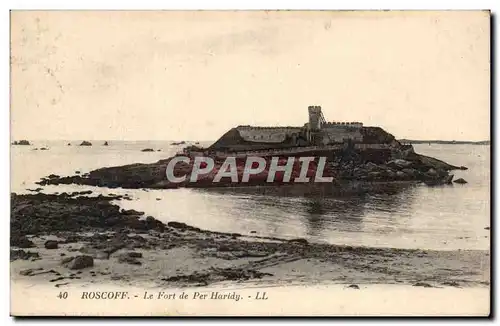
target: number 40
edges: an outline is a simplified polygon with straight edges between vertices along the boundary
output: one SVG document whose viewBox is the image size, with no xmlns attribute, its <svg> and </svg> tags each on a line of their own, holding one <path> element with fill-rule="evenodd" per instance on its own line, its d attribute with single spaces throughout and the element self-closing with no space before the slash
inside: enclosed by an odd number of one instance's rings
<svg viewBox="0 0 500 326">
<path fill-rule="evenodd" d="M 60 299 L 67 299 L 68 297 L 68 293 L 66 292 L 60 292 L 57 297 Z"/>
</svg>

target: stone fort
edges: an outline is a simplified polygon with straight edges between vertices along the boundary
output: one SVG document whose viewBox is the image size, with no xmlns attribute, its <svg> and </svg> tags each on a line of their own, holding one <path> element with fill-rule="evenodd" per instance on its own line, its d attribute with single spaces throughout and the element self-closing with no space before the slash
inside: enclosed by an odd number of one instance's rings
<svg viewBox="0 0 500 326">
<path fill-rule="evenodd" d="M 364 125 L 359 122 L 327 122 L 322 113 L 321 106 L 308 106 L 309 121 L 302 127 L 269 127 L 247 126 L 239 126 L 236 128 L 243 139 L 248 142 L 267 143 L 282 143 L 288 140 L 293 144 L 300 145 L 300 142 L 307 143 L 313 145 L 327 145 L 345 142 L 349 140 L 356 142 L 362 142 L 363 138 L 360 130 Z"/>
<path fill-rule="evenodd" d="M 225 134 L 215 143 L 210 147 L 220 149 L 237 150 L 267 148 L 274 148 L 300 146 L 323 146 L 341 144 L 346 142 L 359 143 L 363 142 L 363 124 L 360 122 L 328 122 L 324 117 L 320 106 L 308 106 L 308 122 L 302 126 L 272 127 L 265 127 L 242 125 L 233 128 Z"/>
</svg>

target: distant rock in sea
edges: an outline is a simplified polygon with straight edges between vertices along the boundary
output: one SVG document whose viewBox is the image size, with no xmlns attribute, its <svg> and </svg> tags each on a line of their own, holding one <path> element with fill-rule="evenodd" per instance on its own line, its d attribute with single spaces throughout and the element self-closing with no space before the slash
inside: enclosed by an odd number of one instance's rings
<svg viewBox="0 0 500 326">
<path fill-rule="evenodd" d="M 481 141 L 466 141 L 444 140 L 417 140 L 403 139 L 399 139 L 398 141 L 405 144 L 445 144 L 462 145 L 466 144 L 473 145 L 490 145 L 490 141 L 489 140 Z"/>
<path fill-rule="evenodd" d="M 170 144 L 174 146 L 179 145 L 183 145 L 187 143 L 185 141 L 181 141 L 179 142 L 173 142 Z"/>
<path fill-rule="evenodd" d="M 91 143 L 87 141 L 83 141 L 80 145 L 81 146 L 92 146 L 92 143 Z"/>
<path fill-rule="evenodd" d="M 154 149 L 148 148 L 141 150 L 143 152 L 154 152 Z"/>
<path fill-rule="evenodd" d="M 27 140 L 21 140 L 19 141 L 15 141 L 11 144 L 14 145 L 31 145 L 29 141 Z"/>
<path fill-rule="evenodd" d="M 109 145 L 107 141 L 105 141 L 103 145 L 104 146 L 108 146 Z"/>
</svg>

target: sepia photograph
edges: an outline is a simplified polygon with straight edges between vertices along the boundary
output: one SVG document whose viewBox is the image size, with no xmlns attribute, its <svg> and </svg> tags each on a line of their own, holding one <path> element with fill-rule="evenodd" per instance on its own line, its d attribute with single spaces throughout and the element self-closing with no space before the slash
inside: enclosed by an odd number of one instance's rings
<svg viewBox="0 0 500 326">
<path fill-rule="evenodd" d="M 394 10 L 10 10 L 10 315 L 15 316 L 325 316 L 488 317 L 491 312 L 491 57 L 492 12 L 485 10 L 398 11 Z"/>
</svg>

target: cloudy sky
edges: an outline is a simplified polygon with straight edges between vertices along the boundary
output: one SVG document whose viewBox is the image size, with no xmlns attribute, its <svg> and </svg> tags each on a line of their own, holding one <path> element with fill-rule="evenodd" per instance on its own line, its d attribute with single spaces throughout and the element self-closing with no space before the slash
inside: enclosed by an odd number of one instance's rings
<svg viewBox="0 0 500 326">
<path fill-rule="evenodd" d="M 490 109 L 489 74 L 489 16 L 487 12 L 289 12 L 161 12 L 24 11 L 11 13 L 11 130 L 13 139 L 41 139 L 136 140 L 157 139 L 214 140 L 231 127 L 242 124 L 259 125 L 303 125 L 307 120 L 307 105 L 321 105 L 326 119 L 333 121 L 360 121 L 367 125 L 381 126 L 399 138 L 461 140 L 489 140 Z"/>
</svg>

